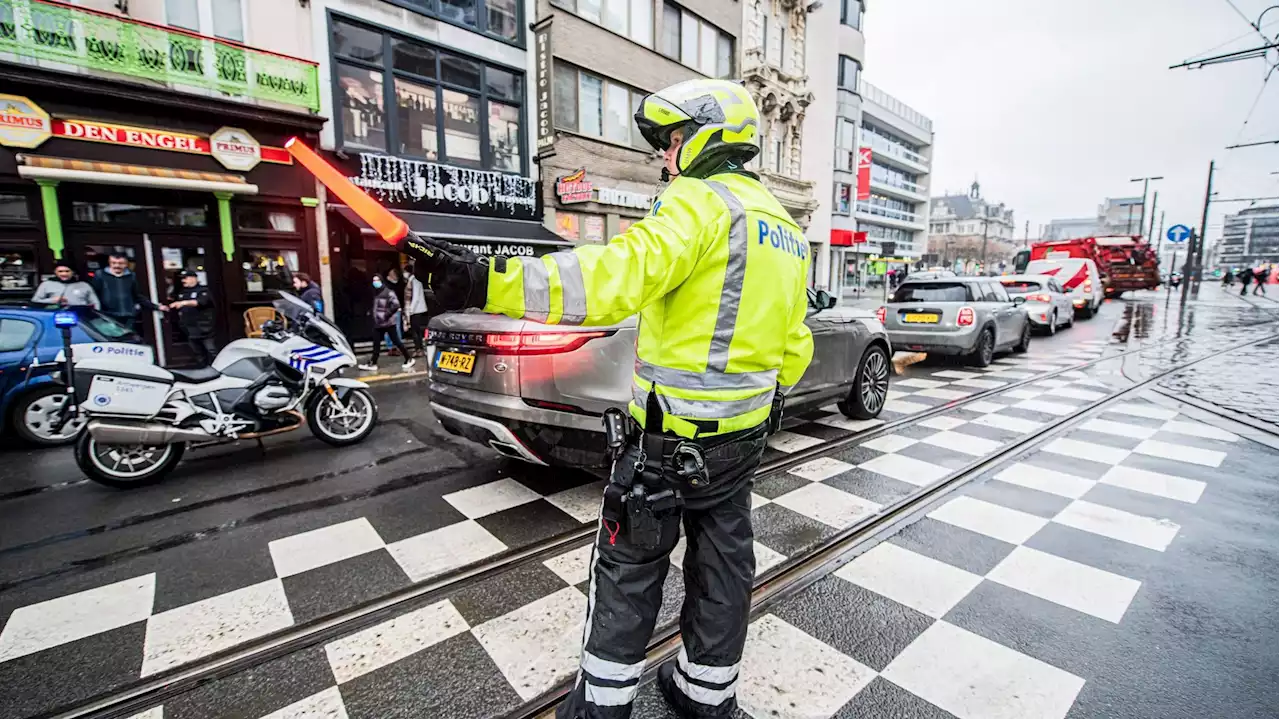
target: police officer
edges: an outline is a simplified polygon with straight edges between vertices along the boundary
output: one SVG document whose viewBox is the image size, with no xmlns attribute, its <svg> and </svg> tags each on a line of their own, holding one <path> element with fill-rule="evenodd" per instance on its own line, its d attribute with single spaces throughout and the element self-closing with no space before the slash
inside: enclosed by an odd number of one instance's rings
<svg viewBox="0 0 1280 719">
<path fill-rule="evenodd" d="M 686 596 L 681 616 L 683 647 L 677 660 L 658 669 L 660 691 L 681 717 L 732 716 L 755 567 L 749 493 L 769 432 L 781 418 L 781 398 L 800 378 L 812 357 L 812 338 L 805 324 L 808 245 L 787 212 L 744 165 L 759 152 L 757 107 L 742 85 L 722 80 L 691 80 L 647 96 L 634 116 L 645 139 L 665 155 L 664 179 L 671 180 L 648 216 L 604 246 L 585 246 L 536 258 L 480 259 L 462 249 L 412 236 L 401 243 L 408 254 L 432 254 L 434 292 L 444 308 L 480 307 L 486 311 L 548 323 L 606 325 L 640 313 L 630 418 L 618 413 L 605 416 L 616 457 L 593 554 L 584 645 L 574 690 L 557 715 L 562 719 L 629 717 L 661 599 L 662 587 L 682 521 L 688 543 L 684 564 Z"/>
</svg>

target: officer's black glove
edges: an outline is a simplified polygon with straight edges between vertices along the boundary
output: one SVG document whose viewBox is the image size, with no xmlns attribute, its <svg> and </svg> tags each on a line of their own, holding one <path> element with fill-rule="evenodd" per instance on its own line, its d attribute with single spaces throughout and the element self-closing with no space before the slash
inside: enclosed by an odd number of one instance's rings
<svg viewBox="0 0 1280 719">
<path fill-rule="evenodd" d="M 415 267 L 426 269 L 430 276 L 430 288 L 434 295 L 435 302 L 445 311 L 455 311 L 472 307 L 483 308 L 487 301 L 487 283 L 489 264 L 487 259 L 478 257 L 466 248 L 433 238 L 427 238 L 410 232 L 396 244 L 400 252 L 415 258 Z"/>
</svg>

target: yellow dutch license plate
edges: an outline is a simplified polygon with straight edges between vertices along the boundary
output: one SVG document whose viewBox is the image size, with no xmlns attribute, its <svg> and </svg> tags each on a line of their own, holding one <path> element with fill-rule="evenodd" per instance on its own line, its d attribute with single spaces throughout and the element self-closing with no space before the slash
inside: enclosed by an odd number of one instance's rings
<svg viewBox="0 0 1280 719">
<path fill-rule="evenodd" d="M 902 320 L 907 323 L 939 323 L 939 315 L 934 313 L 906 313 Z"/>
<path fill-rule="evenodd" d="M 450 373 L 470 375 L 474 369 L 475 355 L 464 353 L 445 351 L 440 351 L 437 355 L 435 366 L 439 370 Z"/>
</svg>

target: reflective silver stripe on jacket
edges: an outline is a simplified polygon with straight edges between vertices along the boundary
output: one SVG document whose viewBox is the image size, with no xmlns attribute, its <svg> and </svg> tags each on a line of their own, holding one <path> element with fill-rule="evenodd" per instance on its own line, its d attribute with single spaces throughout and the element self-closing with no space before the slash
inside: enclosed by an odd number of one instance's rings
<svg viewBox="0 0 1280 719">
<path fill-rule="evenodd" d="M 563 311 L 560 324 L 580 325 L 585 321 L 587 314 L 587 295 L 579 258 L 577 254 L 571 251 L 562 251 L 549 254 L 558 268 L 561 286 Z"/>
<path fill-rule="evenodd" d="M 775 387 L 778 370 L 774 369 L 752 372 L 730 373 L 709 369 L 705 372 L 700 372 L 671 368 L 653 364 L 637 359 L 635 367 L 636 373 L 644 380 L 668 387 L 687 390 L 763 390 Z"/>
<path fill-rule="evenodd" d="M 657 395 L 660 404 L 667 414 L 679 417 L 714 420 L 731 418 L 743 415 L 757 409 L 771 405 L 773 393 L 765 390 L 759 394 L 745 399 L 731 400 L 686 399 L 663 394 Z M 649 390 L 643 389 L 637 384 L 632 382 L 633 399 L 642 410 L 646 406 Z"/>
<path fill-rule="evenodd" d="M 778 388 L 785 397 L 787 395 L 794 389 L 795 385 L 779 385 Z"/>
<path fill-rule="evenodd" d="M 625 664 L 604 659 L 584 650 L 580 662 L 581 668 L 590 675 L 599 679 L 621 682 L 637 680 L 642 674 L 646 664 L 645 660 L 632 664 Z"/>
<path fill-rule="evenodd" d="M 733 681 L 737 677 L 739 668 L 738 663 L 722 667 L 698 664 L 689 660 L 686 649 L 682 646 L 678 659 L 678 665 L 681 671 L 690 678 L 707 683 L 722 684 Z"/>
<path fill-rule="evenodd" d="M 526 258 L 521 260 L 523 272 L 523 284 L 525 307 L 524 318 L 535 322 L 547 322 L 550 306 L 550 293 L 549 270 L 540 258 Z"/>
<path fill-rule="evenodd" d="M 748 242 L 745 210 L 739 199 L 722 183 L 708 180 L 707 185 L 725 202 L 730 214 L 730 223 L 728 243 L 728 255 L 722 292 L 714 331 L 711 339 L 708 360 L 708 369 L 722 372 L 726 369 L 729 358 L 729 352 L 740 304 L 747 262 Z"/>
<path fill-rule="evenodd" d="M 737 681 L 722 689 L 709 689 L 689 682 L 678 670 L 673 676 L 674 683 L 677 689 L 691 700 L 709 706 L 717 706 L 733 696 L 736 692 Z"/>
<path fill-rule="evenodd" d="M 638 689 L 638 684 L 620 688 L 596 686 L 588 681 L 584 683 L 585 697 L 588 702 L 597 706 L 624 706 L 632 702 Z"/>
</svg>

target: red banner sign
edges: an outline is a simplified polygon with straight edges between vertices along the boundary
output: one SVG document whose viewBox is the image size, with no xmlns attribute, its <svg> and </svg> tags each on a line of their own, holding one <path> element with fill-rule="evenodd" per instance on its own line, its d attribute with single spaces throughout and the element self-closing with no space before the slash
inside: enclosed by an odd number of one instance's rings
<svg viewBox="0 0 1280 719">
<path fill-rule="evenodd" d="M 854 232 L 849 230 L 835 229 L 830 230 L 830 244 L 833 246 L 851 246 L 854 244 L 853 239 Z"/>
<path fill-rule="evenodd" d="M 857 231 L 853 233 L 853 244 L 864 244 L 868 242 L 868 231 Z"/>
<path fill-rule="evenodd" d="M 865 201 L 870 199 L 871 160 L 872 152 L 871 147 L 862 147 L 859 149 L 857 169 L 857 190 L 856 199 L 859 201 Z"/>
<path fill-rule="evenodd" d="M 56 119 L 52 120 L 52 136 L 63 138 L 213 156 L 217 160 L 232 169 L 245 170 L 252 169 L 255 146 L 261 161 L 283 164 L 292 164 L 292 158 L 283 147 L 260 146 L 241 130 L 240 141 L 217 139 L 218 147 L 206 136 L 175 131 L 119 125 L 88 120 Z M 223 129 L 214 135 L 224 134 Z"/>
</svg>

